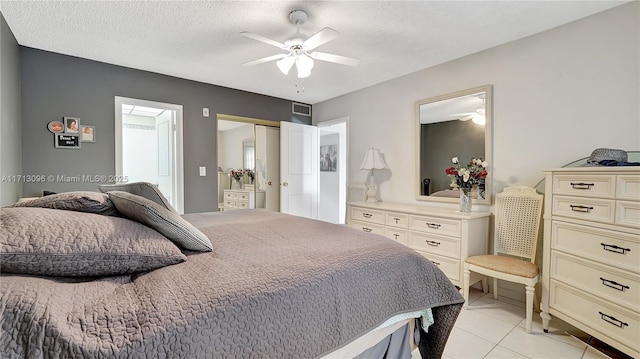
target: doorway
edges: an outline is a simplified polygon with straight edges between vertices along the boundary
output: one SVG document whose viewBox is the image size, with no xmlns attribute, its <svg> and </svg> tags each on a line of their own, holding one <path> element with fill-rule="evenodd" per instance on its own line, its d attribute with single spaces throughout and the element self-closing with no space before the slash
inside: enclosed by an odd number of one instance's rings
<svg viewBox="0 0 640 359">
<path fill-rule="evenodd" d="M 182 153 L 182 105 L 177 105 L 115 96 L 116 175 L 126 177 L 129 183 L 134 182 L 147 182 L 155 184 L 175 209 L 182 215 L 184 208 L 184 197 Z"/>
<path fill-rule="evenodd" d="M 347 185 L 348 121 L 348 116 L 334 120 L 323 122 L 317 124 L 319 131 L 320 161 L 319 184 L 318 219 L 328 222 L 340 224 L 345 224 L 346 218 Z"/>
</svg>

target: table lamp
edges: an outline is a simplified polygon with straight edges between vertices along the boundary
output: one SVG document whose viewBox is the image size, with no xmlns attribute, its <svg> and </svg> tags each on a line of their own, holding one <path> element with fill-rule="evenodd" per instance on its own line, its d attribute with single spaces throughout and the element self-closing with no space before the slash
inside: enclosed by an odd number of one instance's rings
<svg viewBox="0 0 640 359">
<path fill-rule="evenodd" d="M 371 148 L 366 151 L 364 160 L 361 165 L 360 170 L 370 170 L 370 180 L 368 185 L 367 196 L 367 202 L 377 202 L 377 190 L 374 179 L 374 170 L 379 170 L 388 168 L 382 157 L 381 157 L 379 149 L 375 148 Z"/>
</svg>

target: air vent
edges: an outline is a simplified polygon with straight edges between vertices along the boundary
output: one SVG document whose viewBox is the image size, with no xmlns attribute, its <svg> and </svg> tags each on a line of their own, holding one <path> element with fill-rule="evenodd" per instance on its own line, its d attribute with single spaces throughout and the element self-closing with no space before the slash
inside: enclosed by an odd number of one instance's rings
<svg viewBox="0 0 640 359">
<path fill-rule="evenodd" d="M 306 116 L 311 116 L 311 106 L 305 104 L 292 102 L 292 113 L 295 114 Z"/>
</svg>

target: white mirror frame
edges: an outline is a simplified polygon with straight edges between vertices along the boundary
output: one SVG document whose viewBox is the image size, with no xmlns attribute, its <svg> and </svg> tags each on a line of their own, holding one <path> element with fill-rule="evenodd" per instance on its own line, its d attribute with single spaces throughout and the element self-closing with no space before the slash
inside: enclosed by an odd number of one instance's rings
<svg viewBox="0 0 640 359">
<path fill-rule="evenodd" d="M 488 162 L 489 166 L 485 186 L 485 199 L 473 199 L 474 204 L 491 206 L 492 197 L 492 174 L 493 170 L 492 141 L 492 85 L 486 85 L 417 101 L 415 104 L 416 127 L 415 146 L 416 162 L 415 163 L 416 175 L 414 179 L 416 195 L 416 200 L 443 203 L 459 203 L 459 198 L 436 197 L 421 195 L 420 160 L 420 144 L 421 136 L 420 107 L 422 105 L 469 95 L 481 92 L 485 92 L 485 116 L 486 120 L 485 127 L 485 156 L 484 160 Z M 446 168 L 442 168 L 443 173 Z"/>
</svg>

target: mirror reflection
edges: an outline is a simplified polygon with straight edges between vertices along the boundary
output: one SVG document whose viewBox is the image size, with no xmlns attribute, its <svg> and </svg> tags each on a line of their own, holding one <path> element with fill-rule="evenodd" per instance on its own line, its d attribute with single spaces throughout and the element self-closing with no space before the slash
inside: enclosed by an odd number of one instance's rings
<svg viewBox="0 0 640 359">
<path fill-rule="evenodd" d="M 279 211 L 279 128 L 242 121 L 225 120 L 218 118 L 217 150 L 218 154 L 218 209 L 224 211 L 237 209 L 252 208 L 265 208 L 272 211 Z M 259 120 L 266 123 L 270 121 Z"/>
<path fill-rule="evenodd" d="M 452 159 L 456 156 L 463 167 L 473 159 L 482 159 L 491 162 L 489 150 L 490 139 L 491 91 L 490 85 L 438 97 L 417 102 L 418 144 L 418 181 L 417 199 L 430 201 L 451 202 L 457 201 L 459 197 L 459 191 L 457 186 L 444 170 L 453 166 Z M 477 203 L 486 204 L 490 203 L 490 194 L 488 190 L 489 178 L 484 183 L 473 187 L 472 196 Z"/>
</svg>

